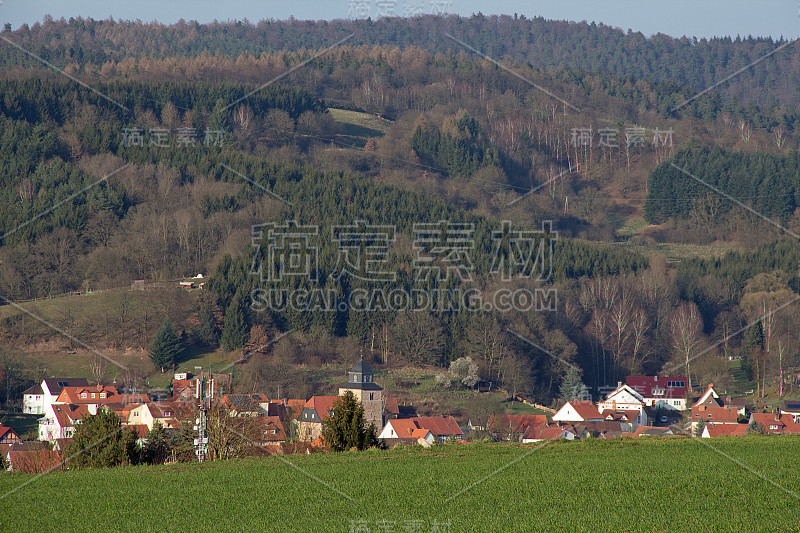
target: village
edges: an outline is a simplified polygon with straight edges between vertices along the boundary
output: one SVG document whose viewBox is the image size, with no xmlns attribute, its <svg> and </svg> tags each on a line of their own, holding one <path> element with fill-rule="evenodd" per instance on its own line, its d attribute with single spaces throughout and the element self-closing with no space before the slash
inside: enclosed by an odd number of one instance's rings
<svg viewBox="0 0 800 533">
<path fill-rule="evenodd" d="M 699 397 L 692 397 L 686 377 L 629 376 L 600 401 L 580 400 L 567 401 L 559 409 L 547 414 L 491 414 L 484 420 L 458 420 L 445 413 L 434 416 L 416 416 L 413 406 L 399 405 L 397 398 L 388 394 L 376 383 L 372 368 L 362 359 L 348 371 L 347 382 L 339 385 L 339 395 L 316 395 L 308 399 L 270 398 L 264 393 L 230 394 L 230 375 L 202 372 L 196 376 L 186 373 L 175 374 L 170 387 L 170 396 L 129 391 L 115 385 L 92 385 L 84 378 L 48 378 L 24 392 L 23 409 L 26 414 L 38 416 L 38 440 L 23 441 L 11 427 L 0 427 L 0 451 L 9 470 L 29 473 L 64 469 L 68 445 L 84 418 L 104 410 L 115 413 L 123 426 L 135 430 L 140 446 L 146 443 L 148 433 L 159 425 L 173 435 L 188 426 L 198 431 L 198 401 L 204 383 L 208 383 L 215 408 L 245 432 L 249 446 L 261 455 L 321 452 L 328 450 L 323 434 L 324 425 L 334 414 L 334 405 L 348 391 L 359 401 L 363 409 L 365 423 L 372 426 L 381 446 L 392 447 L 399 445 L 428 447 L 449 443 L 465 444 L 477 440 L 508 441 L 526 444 L 552 440 L 569 440 L 656 437 L 688 437 L 713 438 L 754 433 L 776 435 L 800 433 L 800 402 L 785 401 L 782 408 L 772 412 L 752 412 L 752 403 L 745 397 L 721 397 L 710 383 Z"/>
</svg>

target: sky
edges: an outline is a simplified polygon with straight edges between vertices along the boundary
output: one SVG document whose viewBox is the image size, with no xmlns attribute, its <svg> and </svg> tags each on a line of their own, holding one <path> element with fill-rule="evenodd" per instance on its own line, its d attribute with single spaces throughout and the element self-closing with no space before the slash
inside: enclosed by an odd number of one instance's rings
<svg viewBox="0 0 800 533">
<path fill-rule="evenodd" d="M 597 22 L 627 30 L 640 31 L 647 36 L 657 33 L 679 36 L 708 37 L 730 35 L 783 37 L 789 39 L 800 36 L 800 0 L 548 0 L 493 0 L 489 2 L 472 0 L 231 0 L 224 2 L 217 0 L 3 0 L 0 4 L 0 21 L 11 24 L 15 29 L 24 23 L 33 24 L 48 14 L 55 18 L 80 16 L 101 19 L 109 18 L 173 23 L 181 19 L 204 22 L 248 19 L 251 23 L 266 19 L 346 19 L 358 14 L 375 18 L 382 12 L 402 15 L 408 12 L 414 13 L 449 12 L 467 16 L 479 12 L 486 14 L 523 14 L 528 17 L 541 16 L 549 19 Z"/>
</svg>

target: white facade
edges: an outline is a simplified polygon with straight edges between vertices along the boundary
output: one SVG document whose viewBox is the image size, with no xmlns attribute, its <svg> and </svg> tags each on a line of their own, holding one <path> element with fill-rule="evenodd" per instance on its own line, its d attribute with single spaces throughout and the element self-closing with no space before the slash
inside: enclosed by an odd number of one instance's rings
<svg viewBox="0 0 800 533">
<path fill-rule="evenodd" d="M 645 398 L 628 385 L 621 385 L 606 396 L 605 400 L 598 402 L 598 410 L 603 411 L 631 411 L 635 410 L 639 412 L 639 416 L 638 421 L 629 421 L 630 423 L 635 424 L 634 429 L 640 425 L 648 425 L 647 408 L 648 404 Z"/>
<path fill-rule="evenodd" d="M 553 415 L 552 420 L 555 422 L 572 422 L 595 421 L 603 421 L 602 415 L 597 410 L 591 402 L 567 402 Z"/>
</svg>

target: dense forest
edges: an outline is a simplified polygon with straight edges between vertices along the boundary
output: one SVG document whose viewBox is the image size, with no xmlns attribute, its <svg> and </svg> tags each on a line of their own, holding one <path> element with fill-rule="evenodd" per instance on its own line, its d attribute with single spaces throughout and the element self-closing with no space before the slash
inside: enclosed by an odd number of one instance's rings
<svg viewBox="0 0 800 533">
<path fill-rule="evenodd" d="M 202 297 L 158 303 L 188 343 L 200 350 L 258 354 L 243 382 L 256 389 L 282 368 L 320 365 L 345 357 L 331 348 L 341 341 L 368 348 L 379 364 L 397 360 L 409 366 L 442 367 L 465 355 L 477 360 L 480 377 L 549 404 L 572 363 L 595 390 L 632 373 L 684 373 L 695 383 L 731 384 L 728 361 L 736 358 L 762 397 L 774 382 L 796 384 L 800 365 L 796 332 L 799 244 L 786 236 L 800 230 L 796 83 L 800 70 L 788 49 L 731 82 L 695 98 L 697 91 L 785 43 L 764 38 L 694 40 L 626 33 L 606 26 L 476 15 L 468 19 L 455 17 L 322 22 L 276 21 L 172 25 L 70 19 L 5 30 L 2 35 L 92 85 L 76 84 L 9 46 L 0 47 L 0 292 L 6 303 L 95 289 L 127 288 L 135 279 L 157 284 L 204 272 L 208 277 Z M 145 349 L 160 321 L 144 306 L 131 311 L 121 302 L 118 322 L 81 326 L 92 341 L 119 349 Z M 287 266 L 273 253 L 278 229 L 305 228 L 315 255 L 315 276 L 269 277 Z M 459 294 L 481 294 L 490 302 L 505 293 L 545 295 L 541 307 L 458 308 Z M 0 319 L 2 337 L 21 349 L 36 339 L 23 312 L 15 308 Z M 435 303 L 419 312 L 381 300 L 386 294 L 436 294 Z M 513 67 L 516 77 L 456 45 L 448 33 Z M 354 258 L 370 257 L 385 270 L 377 281 L 352 270 Z M 259 345 L 293 331 L 304 340 L 259 352 Z M 534 269 L 511 272 L 521 257 L 536 259 Z M 311 295 L 309 305 L 293 305 L 287 294 Z M 369 313 L 351 304 L 366 293 Z M 324 49 L 352 33 L 353 37 L 329 51 Z M 451 234 L 462 247 L 448 248 Z"/>
</svg>

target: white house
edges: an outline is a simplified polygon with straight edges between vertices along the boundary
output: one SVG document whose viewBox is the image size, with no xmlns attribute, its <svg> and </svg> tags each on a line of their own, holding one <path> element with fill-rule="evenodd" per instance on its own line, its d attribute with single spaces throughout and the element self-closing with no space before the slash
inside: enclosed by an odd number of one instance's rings
<svg viewBox="0 0 800 533">
<path fill-rule="evenodd" d="M 397 442 L 404 442 L 420 444 L 425 447 L 431 446 L 436 440 L 431 430 L 423 427 L 418 419 L 389 419 L 378 437 L 378 438 L 388 443 Z"/>
<path fill-rule="evenodd" d="M 626 422 L 636 425 L 631 430 L 640 425 L 648 425 L 647 407 L 647 403 L 643 395 L 638 392 L 630 386 L 619 383 L 617 388 L 606 396 L 603 401 L 598 402 L 597 409 L 609 415 L 605 412 L 614 413 L 637 411 L 639 414 L 638 420 L 631 420 L 628 414 Z"/>
<path fill-rule="evenodd" d="M 566 402 L 552 417 L 552 421 L 557 422 L 569 422 L 602 421 L 603 417 L 591 401 L 585 400 L 580 401 L 574 401 Z"/>
<path fill-rule="evenodd" d="M 626 384 L 643 397 L 645 405 L 659 409 L 685 411 L 687 407 L 687 398 L 689 394 L 689 380 L 685 377 L 649 376 L 626 376 Z"/>
<path fill-rule="evenodd" d="M 44 416 L 38 420 L 39 424 L 39 440 L 55 443 L 56 439 L 67 439 L 73 437 L 75 430 L 75 426 L 81 422 L 83 417 L 91 414 L 87 405 L 61 404 L 51 404 L 47 406 Z"/>
<path fill-rule="evenodd" d="M 49 378 L 42 381 L 42 383 L 31 387 L 23 392 L 23 412 L 27 414 L 37 414 L 44 415 L 48 406 L 53 403 L 65 387 L 81 387 L 88 386 L 88 381 L 84 378 Z"/>
</svg>

